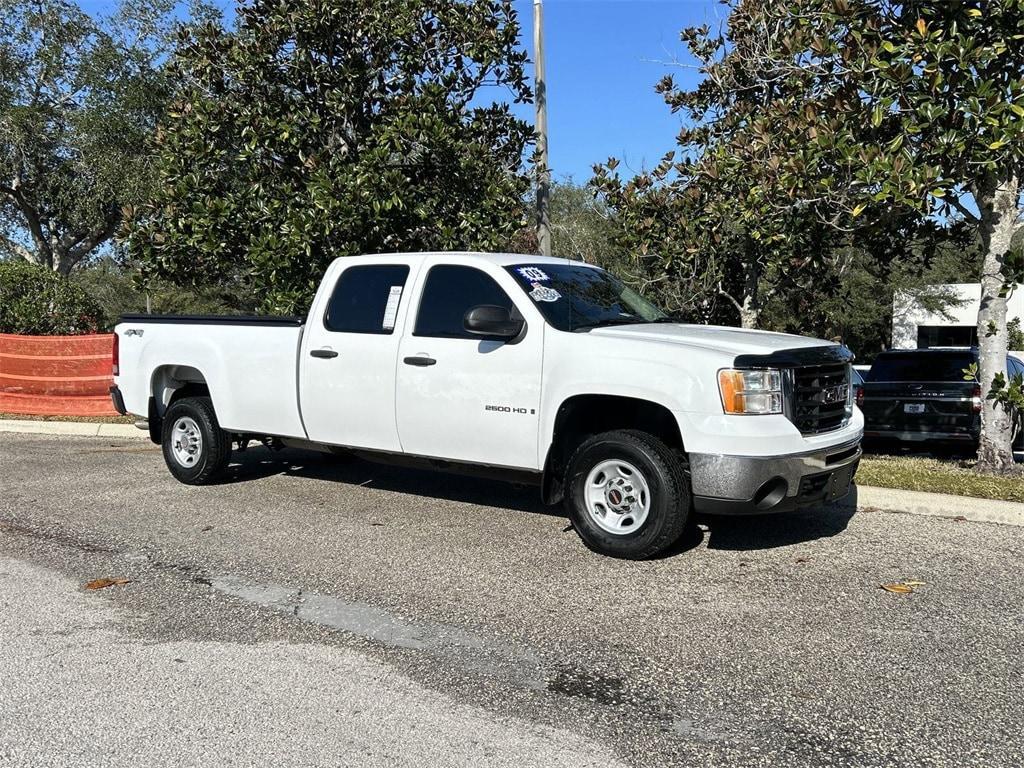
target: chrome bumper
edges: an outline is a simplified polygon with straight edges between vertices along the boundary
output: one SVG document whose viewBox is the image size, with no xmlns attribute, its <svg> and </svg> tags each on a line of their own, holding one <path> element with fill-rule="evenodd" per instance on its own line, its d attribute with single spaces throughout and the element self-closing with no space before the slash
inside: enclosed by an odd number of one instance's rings
<svg viewBox="0 0 1024 768">
<path fill-rule="evenodd" d="M 722 514 L 758 514 L 788 511 L 809 504 L 830 502 L 845 496 L 848 492 L 862 452 L 858 439 L 838 445 L 805 453 L 770 457 L 759 457 L 707 454 L 693 454 L 689 455 L 694 508 L 699 512 Z"/>
</svg>

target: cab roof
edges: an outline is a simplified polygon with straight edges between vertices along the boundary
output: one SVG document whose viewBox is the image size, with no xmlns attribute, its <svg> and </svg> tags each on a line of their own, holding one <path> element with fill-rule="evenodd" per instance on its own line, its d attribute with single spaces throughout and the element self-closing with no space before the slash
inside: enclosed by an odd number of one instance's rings
<svg viewBox="0 0 1024 768">
<path fill-rule="evenodd" d="M 406 257 L 427 256 L 437 256 L 452 257 L 459 260 L 464 260 L 468 263 L 481 261 L 503 267 L 518 264 L 556 264 L 565 265 L 569 264 L 586 267 L 596 267 L 596 265 L 581 261 L 556 257 L 547 257 L 534 254 L 494 253 L 470 251 L 429 251 L 425 252 L 401 252 L 366 254 L 341 258 L 356 259 L 367 257 L 396 256 Z"/>
</svg>

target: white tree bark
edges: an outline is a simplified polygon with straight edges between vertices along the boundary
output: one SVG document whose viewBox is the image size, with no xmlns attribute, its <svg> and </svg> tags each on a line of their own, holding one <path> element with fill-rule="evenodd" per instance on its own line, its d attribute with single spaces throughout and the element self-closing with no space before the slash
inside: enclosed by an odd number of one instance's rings
<svg viewBox="0 0 1024 768">
<path fill-rule="evenodd" d="M 984 253 L 984 263 L 981 284 L 981 301 L 978 314 L 979 376 L 983 399 L 981 436 L 978 454 L 979 463 L 983 468 L 994 471 L 1003 471 L 1013 467 L 1011 423 L 1010 415 L 1001 407 L 987 399 L 995 375 L 1000 372 L 1006 376 L 1007 336 L 1007 302 L 1003 292 L 1005 280 L 1004 264 L 1006 255 L 1010 248 L 1018 211 L 1019 180 L 1014 175 L 1001 179 L 992 179 L 977 191 L 976 197 L 981 217 L 981 236 Z"/>
</svg>

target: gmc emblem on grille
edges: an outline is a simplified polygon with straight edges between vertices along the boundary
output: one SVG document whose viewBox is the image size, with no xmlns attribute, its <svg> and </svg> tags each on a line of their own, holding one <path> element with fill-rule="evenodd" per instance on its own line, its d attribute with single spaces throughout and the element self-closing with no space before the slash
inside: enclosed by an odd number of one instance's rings
<svg viewBox="0 0 1024 768">
<path fill-rule="evenodd" d="M 833 404 L 846 401 L 847 395 L 847 385 L 840 385 L 822 389 L 820 401 L 824 404 Z"/>
</svg>

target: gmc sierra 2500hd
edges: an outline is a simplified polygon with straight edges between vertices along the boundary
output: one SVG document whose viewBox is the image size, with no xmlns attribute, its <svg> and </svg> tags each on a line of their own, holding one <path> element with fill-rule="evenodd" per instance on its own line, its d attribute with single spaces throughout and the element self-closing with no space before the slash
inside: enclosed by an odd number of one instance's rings
<svg viewBox="0 0 1024 768">
<path fill-rule="evenodd" d="M 143 417 L 173 476 L 187 484 L 209 483 L 226 467 L 234 444 L 256 439 L 327 450 L 343 447 L 365 458 L 421 462 L 440 469 L 483 471 L 504 479 L 536 481 L 549 504 L 564 498 L 573 525 L 588 547 L 608 555 L 638 559 L 663 551 L 680 537 L 693 513 L 776 513 L 846 495 L 860 456 L 863 420 L 851 397 L 851 353 L 841 345 L 792 335 L 678 323 L 606 271 L 584 263 L 535 256 L 468 253 L 422 253 L 339 258 L 328 269 L 306 318 L 125 315 L 115 329 L 113 399 L 116 409 Z"/>
</svg>

